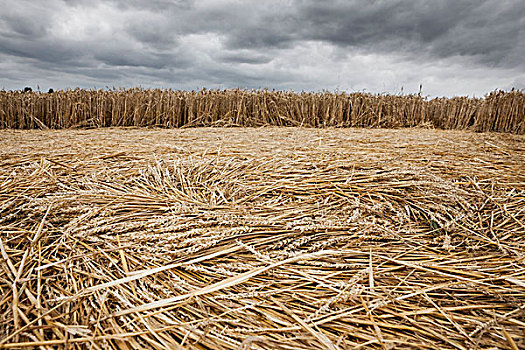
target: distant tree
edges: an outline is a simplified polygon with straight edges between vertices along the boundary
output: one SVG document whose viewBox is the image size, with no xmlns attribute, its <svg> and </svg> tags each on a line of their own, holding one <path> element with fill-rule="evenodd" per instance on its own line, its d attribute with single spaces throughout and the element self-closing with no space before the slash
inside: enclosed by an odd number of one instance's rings
<svg viewBox="0 0 525 350">
<path fill-rule="evenodd" d="M 28 92 L 32 92 L 32 88 L 30 87 L 25 87 L 23 91 L 24 93 Z"/>
<path fill-rule="evenodd" d="M 53 93 L 54 91 L 51 87 L 48 91 L 48 93 Z"/>
</svg>

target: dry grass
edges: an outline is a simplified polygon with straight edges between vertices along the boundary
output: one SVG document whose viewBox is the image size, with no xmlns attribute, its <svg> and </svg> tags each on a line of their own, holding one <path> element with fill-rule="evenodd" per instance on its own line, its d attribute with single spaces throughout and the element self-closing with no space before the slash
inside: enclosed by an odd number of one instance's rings
<svg viewBox="0 0 525 350">
<path fill-rule="evenodd" d="M 0 131 L 0 245 L 3 262 L 0 272 L 0 348 L 39 347 L 43 349 L 68 348 L 313 349 L 391 348 L 407 349 L 516 349 L 525 347 L 525 199 L 524 136 L 416 129 L 393 130 L 273 128 L 145 129 L 114 128 L 89 130 Z"/>
<path fill-rule="evenodd" d="M 525 134 L 525 94 L 521 91 L 502 92 L 495 91 L 482 99 L 464 97 L 429 99 L 416 95 L 377 95 L 362 93 L 301 93 L 261 90 L 246 91 L 242 90 L 222 90 L 182 91 L 131 89 L 127 90 L 88 90 L 59 91 L 51 94 L 43 93 L 0 92 L 0 128 L 29 129 L 126 126 L 188 127 L 195 126 L 252 126 L 369 127 L 391 128 L 425 126 L 444 129 L 471 129 L 477 131 L 494 131 Z"/>
</svg>

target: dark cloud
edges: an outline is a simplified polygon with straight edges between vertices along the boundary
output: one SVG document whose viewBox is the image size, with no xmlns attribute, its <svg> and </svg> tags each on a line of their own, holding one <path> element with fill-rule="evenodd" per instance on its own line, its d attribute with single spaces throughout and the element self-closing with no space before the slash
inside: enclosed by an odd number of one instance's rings
<svg viewBox="0 0 525 350">
<path fill-rule="evenodd" d="M 7 9 L 5 9 L 4 15 L 0 17 L 1 29 L 2 35 L 8 38 L 12 38 L 24 40 L 25 39 L 29 39 L 33 40 L 47 36 L 47 28 L 44 21 L 42 21 L 36 13 L 25 13 L 22 11 L 14 11 Z"/>
<path fill-rule="evenodd" d="M 328 40 L 345 45 L 365 45 L 371 43 L 382 43 L 392 40 L 400 40 L 430 43 L 447 35 L 450 29 L 455 27 L 457 23 L 466 17 L 471 9 L 476 6 L 470 1 L 416 1 L 410 2 L 393 0 L 389 1 L 358 2 L 353 1 L 334 3 L 330 6 L 323 6 L 316 2 L 303 8 L 301 13 L 306 19 L 310 19 L 313 25 L 305 27 L 311 29 L 312 35 L 320 39 Z"/>
<path fill-rule="evenodd" d="M 58 88 L 68 86 L 156 86 L 180 88 L 215 87 L 263 87 L 301 90 L 350 89 L 397 93 L 403 85 L 405 92 L 417 92 L 421 83 L 430 95 L 481 94 L 497 88 L 521 87 L 525 79 L 525 2 L 520 0 L 484 1 L 429 0 L 423 1 L 386 0 L 342 1 L 290 0 L 286 1 L 158 0 L 147 1 L 129 0 L 59 1 L 37 2 L 25 0 L 0 0 L 0 87 L 15 88 L 27 85 L 28 76 L 42 85 L 53 84 Z"/>
<path fill-rule="evenodd" d="M 254 52 L 249 50 L 237 50 L 230 53 L 225 53 L 220 56 L 220 61 L 228 63 L 240 63 L 257 65 L 262 64 L 266 64 L 272 61 L 273 57 L 267 54 Z"/>
<path fill-rule="evenodd" d="M 146 10 L 150 12 L 163 12 L 177 10 L 179 11 L 184 10 L 188 10 L 193 7 L 194 1 L 190 0 L 151 0 L 147 1 L 139 0 L 110 0 L 106 2 L 112 3 L 120 9 L 124 10 L 135 9 Z M 89 4 L 92 0 L 86 0 L 85 4 Z M 76 2 L 75 0 L 72 2 Z"/>
<path fill-rule="evenodd" d="M 163 48 L 176 46 L 178 36 L 176 32 L 165 23 L 161 22 L 139 20 L 135 23 L 129 23 L 124 27 L 125 32 L 139 42 L 147 46 L 162 50 Z"/>
</svg>

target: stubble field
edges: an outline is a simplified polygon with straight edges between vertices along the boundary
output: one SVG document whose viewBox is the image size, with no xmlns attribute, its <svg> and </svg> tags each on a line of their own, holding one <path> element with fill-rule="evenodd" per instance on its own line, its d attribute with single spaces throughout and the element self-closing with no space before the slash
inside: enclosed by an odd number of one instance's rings
<svg viewBox="0 0 525 350">
<path fill-rule="evenodd" d="M 132 349 L 136 348 L 255 349 L 369 348 L 398 349 L 516 349 L 525 347 L 525 135 L 419 129 L 327 129 L 266 127 L 262 128 L 220 128 L 164 129 L 116 128 L 85 130 L 0 130 L 0 236 L 2 264 L 0 271 L 0 348 L 40 347 L 49 348 Z"/>
</svg>

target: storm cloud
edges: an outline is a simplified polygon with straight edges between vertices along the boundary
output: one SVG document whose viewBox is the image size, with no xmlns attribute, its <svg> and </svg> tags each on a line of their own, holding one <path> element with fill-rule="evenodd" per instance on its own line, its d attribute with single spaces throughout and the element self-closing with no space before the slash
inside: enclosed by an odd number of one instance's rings
<svg viewBox="0 0 525 350">
<path fill-rule="evenodd" d="M 525 88 L 525 2 L 520 0 L 484 1 L 429 0 L 424 1 L 379 0 L 357 1 L 223 1 L 219 0 L 195 1 L 119 1 L 23 1 L 0 0 L 0 88 L 19 89 L 26 86 L 61 89 L 68 87 L 131 87 L 138 86 L 182 89 L 217 88 L 268 88 L 302 90 L 326 90 L 368 91 L 376 93 L 416 93 L 423 84 L 423 93 L 432 96 L 474 95 L 479 96 L 495 89 Z"/>
</svg>

